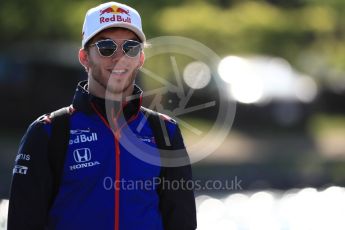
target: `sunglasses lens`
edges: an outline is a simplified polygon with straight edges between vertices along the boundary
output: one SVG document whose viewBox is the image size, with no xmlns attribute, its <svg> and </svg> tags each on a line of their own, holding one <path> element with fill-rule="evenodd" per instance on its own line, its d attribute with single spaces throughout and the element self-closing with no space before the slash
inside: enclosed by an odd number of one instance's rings
<svg viewBox="0 0 345 230">
<path fill-rule="evenodd" d="M 130 57 L 135 57 L 139 54 L 142 49 L 141 47 L 141 43 L 137 41 L 127 40 L 123 45 L 123 50 L 127 56 L 128 55 Z"/>
<path fill-rule="evenodd" d="M 98 49 L 100 54 L 105 57 L 109 57 L 113 55 L 116 51 L 117 49 L 117 45 L 114 41 L 109 39 L 110 40 L 102 40 L 95 43 Z M 128 40 L 124 42 L 122 47 L 125 54 L 130 57 L 136 57 L 141 51 L 142 50 L 141 43 L 137 41 L 132 40 Z"/>
<path fill-rule="evenodd" d="M 102 56 L 108 57 L 113 55 L 117 48 L 117 46 L 115 42 L 111 40 L 104 40 L 96 43 L 97 46 L 99 51 Z"/>
</svg>

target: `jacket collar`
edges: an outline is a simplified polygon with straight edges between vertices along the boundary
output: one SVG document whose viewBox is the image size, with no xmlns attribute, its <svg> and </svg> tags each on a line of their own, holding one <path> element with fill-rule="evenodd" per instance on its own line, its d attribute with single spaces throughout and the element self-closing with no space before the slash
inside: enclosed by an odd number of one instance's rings
<svg viewBox="0 0 345 230">
<path fill-rule="evenodd" d="M 96 113 L 100 113 L 104 118 L 107 118 L 106 110 L 111 111 L 115 114 L 122 114 L 127 121 L 136 116 L 139 112 L 142 102 L 142 95 L 143 91 L 136 85 L 134 85 L 134 89 L 132 94 L 127 101 L 123 102 L 106 100 L 102 98 L 99 98 L 89 93 L 87 81 L 80 81 L 76 89 L 72 104 L 75 110 L 84 112 L 88 114 Z"/>
</svg>

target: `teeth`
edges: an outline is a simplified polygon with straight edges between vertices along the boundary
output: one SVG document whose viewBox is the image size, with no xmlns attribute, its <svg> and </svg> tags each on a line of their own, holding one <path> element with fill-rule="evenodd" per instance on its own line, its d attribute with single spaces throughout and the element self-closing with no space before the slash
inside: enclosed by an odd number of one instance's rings
<svg viewBox="0 0 345 230">
<path fill-rule="evenodd" d="M 126 72 L 126 70 L 112 70 L 112 73 L 117 74 L 122 74 Z"/>
</svg>

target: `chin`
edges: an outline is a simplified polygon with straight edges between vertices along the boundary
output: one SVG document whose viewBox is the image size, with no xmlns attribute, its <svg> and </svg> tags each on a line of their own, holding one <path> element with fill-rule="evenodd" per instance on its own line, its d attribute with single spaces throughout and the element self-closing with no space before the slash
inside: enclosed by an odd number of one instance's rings
<svg viewBox="0 0 345 230">
<path fill-rule="evenodd" d="M 107 89 L 108 93 L 116 94 L 120 94 L 124 93 L 124 92 L 129 85 L 128 86 L 127 82 L 119 81 L 115 81 L 109 80 L 109 81 L 107 85 Z"/>
</svg>

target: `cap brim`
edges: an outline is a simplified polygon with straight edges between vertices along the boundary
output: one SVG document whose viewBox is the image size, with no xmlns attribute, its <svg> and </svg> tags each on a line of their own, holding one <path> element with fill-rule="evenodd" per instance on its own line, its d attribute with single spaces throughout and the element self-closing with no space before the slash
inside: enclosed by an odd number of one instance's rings
<svg viewBox="0 0 345 230">
<path fill-rule="evenodd" d="M 89 37 L 90 38 L 85 39 L 82 44 L 83 48 L 85 48 L 85 44 L 89 41 L 95 36 L 102 31 L 109 28 L 124 28 L 129 30 L 135 33 L 141 41 L 141 42 L 145 42 L 146 41 L 146 37 L 144 33 L 142 31 L 135 27 L 130 24 L 121 22 L 119 23 L 108 25 L 106 25 L 93 32 Z"/>
</svg>

